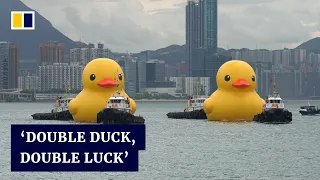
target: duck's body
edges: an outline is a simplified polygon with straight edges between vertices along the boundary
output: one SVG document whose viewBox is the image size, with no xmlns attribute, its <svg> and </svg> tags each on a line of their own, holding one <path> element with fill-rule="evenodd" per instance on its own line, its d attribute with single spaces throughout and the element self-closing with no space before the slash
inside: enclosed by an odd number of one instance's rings
<svg viewBox="0 0 320 180">
<path fill-rule="evenodd" d="M 238 94 L 217 90 L 207 99 L 204 106 L 207 113 L 208 111 L 207 118 L 210 120 L 253 120 L 254 115 L 261 113 L 264 102 L 257 93 L 244 93 L 240 95 Z"/>
<path fill-rule="evenodd" d="M 91 123 L 95 123 L 97 120 L 97 115 L 102 109 L 106 108 L 108 101 L 112 95 L 118 92 L 122 95 L 124 95 L 129 98 L 130 105 L 131 109 L 130 113 L 134 114 L 136 110 L 136 104 L 124 91 L 124 77 L 123 72 L 120 66 L 113 60 L 104 58 L 99 58 L 101 59 L 96 59 L 88 63 L 83 72 L 82 78 L 84 87 L 82 91 L 69 103 L 69 110 L 73 117 L 76 122 Z"/>
<path fill-rule="evenodd" d="M 208 120 L 225 120 L 232 121 L 243 120 L 248 121 L 253 120 L 254 115 L 261 113 L 263 105 L 265 102 L 257 93 L 255 90 L 256 84 L 256 76 L 254 71 L 251 66 L 247 63 L 243 61 L 237 60 L 233 60 L 227 62 L 220 67 L 217 74 L 217 82 L 218 88 L 209 98 L 205 100 L 204 105 L 204 110 L 206 113 Z"/>
<path fill-rule="evenodd" d="M 78 94 L 76 98 L 71 101 L 69 106 L 69 110 L 73 117 L 77 122 L 89 122 L 94 123 L 97 121 L 95 121 L 97 117 L 97 112 L 99 112 L 106 107 L 108 99 L 112 96 L 112 93 L 95 93 L 88 90 L 86 91 L 82 91 Z M 134 100 L 130 98 L 129 99 L 131 109 L 129 113 L 134 114 L 136 110 L 136 104 Z M 125 97 L 129 97 L 128 96 L 125 92 L 122 92 L 121 95 L 125 95 Z M 116 92 L 113 93 L 114 95 Z"/>
<path fill-rule="evenodd" d="M 110 98 L 112 94 L 108 93 L 104 94 L 100 93 L 95 93 L 89 90 L 85 90 L 87 91 L 82 91 L 78 94 L 76 98 L 71 101 L 69 106 L 69 110 L 72 115 L 74 120 L 78 122 L 90 122 L 94 123 L 97 117 L 97 112 L 99 112 L 106 107 L 106 100 Z"/>
</svg>

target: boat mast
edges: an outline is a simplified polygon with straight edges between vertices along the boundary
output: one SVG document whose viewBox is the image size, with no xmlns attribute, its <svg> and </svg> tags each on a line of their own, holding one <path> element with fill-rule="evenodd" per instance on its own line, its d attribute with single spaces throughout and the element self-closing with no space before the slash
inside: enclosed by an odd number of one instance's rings
<svg viewBox="0 0 320 180">
<path fill-rule="evenodd" d="M 66 94 L 68 98 L 70 94 L 69 80 L 67 80 L 66 83 Z"/>
<path fill-rule="evenodd" d="M 277 95 L 276 86 L 276 78 L 275 80 L 276 77 L 274 67 L 272 70 L 272 92 L 273 96 L 276 96 Z"/>
<path fill-rule="evenodd" d="M 199 94 L 199 81 L 200 77 L 198 77 L 197 85 L 196 90 L 196 98 L 198 98 Z"/>
</svg>

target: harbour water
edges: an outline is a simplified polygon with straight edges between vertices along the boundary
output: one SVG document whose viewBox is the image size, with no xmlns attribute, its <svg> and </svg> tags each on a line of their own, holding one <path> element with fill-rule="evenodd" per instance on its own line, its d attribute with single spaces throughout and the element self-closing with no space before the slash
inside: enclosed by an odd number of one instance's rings
<svg viewBox="0 0 320 180">
<path fill-rule="evenodd" d="M 248 179 L 257 180 L 261 179 L 280 180 L 285 179 L 296 180 L 320 180 L 320 116 L 303 117 L 298 112 L 300 105 L 307 105 L 307 101 L 286 101 L 286 106 L 293 114 L 293 120 L 291 124 L 278 125 L 266 124 L 259 124 L 252 122 L 235 123 L 217 122 L 209 122 L 205 120 L 183 120 L 167 119 L 166 113 L 174 111 L 181 111 L 185 106 L 185 102 L 137 102 L 137 114 L 143 116 L 146 120 L 147 137 L 146 151 L 140 151 L 139 172 L 118 173 L 98 172 L 39 172 L 27 173 L 23 172 L 17 173 L 10 172 L 10 124 L 34 124 L 45 123 L 55 124 L 67 122 L 51 121 L 33 121 L 30 115 L 36 112 L 48 112 L 52 107 L 53 103 L 0 103 L 0 158 L 0 180 L 15 179 L 23 180 L 48 179 L 88 179 L 92 180 L 97 179 L 149 180 L 154 179 L 164 180 L 179 179 Z M 320 105 L 320 101 L 310 101 L 311 104 Z"/>
</svg>

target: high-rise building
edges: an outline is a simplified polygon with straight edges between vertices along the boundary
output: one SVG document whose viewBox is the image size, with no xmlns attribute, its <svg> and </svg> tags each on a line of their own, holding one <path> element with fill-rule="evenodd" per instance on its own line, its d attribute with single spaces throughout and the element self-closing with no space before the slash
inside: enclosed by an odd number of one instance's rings
<svg viewBox="0 0 320 180">
<path fill-rule="evenodd" d="M 146 87 L 146 61 L 140 60 L 136 62 L 137 76 L 136 75 L 137 80 L 136 91 L 137 93 L 144 92 Z"/>
<path fill-rule="evenodd" d="M 132 59 L 130 58 L 132 57 L 122 57 L 122 59 L 118 61 L 118 62 L 122 69 L 124 74 L 125 84 L 125 90 L 128 95 L 132 97 L 133 97 L 136 95 L 137 91 L 136 84 L 137 86 L 137 69 L 136 60 Z"/>
<path fill-rule="evenodd" d="M 290 63 L 290 61 L 292 58 L 292 50 L 290 49 L 285 48 L 284 50 L 283 48 L 281 55 L 282 65 L 285 67 L 287 67 L 291 65 L 293 63 Z"/>
<path fill-rule="evenodd" d="M 197 59 L 197 61 L 192 61 L 192 77 L 210 77 L 210 91 L 213 92 L 217 89 L 216 79 L 216 75 L 219 68 L 226 62 L 232 59 L 232 57 L 231 56 L 219 55 L 203 48 L 199 48 L 195 50 L 194 50 L 192 56 L 193 59 Z"/>
<path fill-rule="evenodd" d="M 272 62 L 272 58 L 273 56 L 272 51 L 271 51 L 264 49 L 251 50 L 247 49 L 243 48 L 245 49 L 237 50 L 231 50 L 230 53 L 231 57 L 232 55 L 232 59 L 238 60 L 242 60 L 248 62 L 248 63 L 259 62 Z"/>
<path fill-rule="evenodd" d="M 178 72 L 177 65 L 173 65 L 167 64 L 165 66 L 166 70 L 165 68 L 166 72 L 166 77 L 177 77 Z"/>
<path fill-rule="evenodd" d="M 194 59 L 193 55 L 193 51 L 198 48 L 203 48 L 207 51 L 209 51 L 212 53 L 217 53 L 217 47 L 218 15 L 217 0 L 200 0 L 197 2 L 192 0 L 188 0 L 188 3 L 186 7 L 186 37 L 188 72 L 189 76 L 195 76 L 192 73 L 192 67 L 193 61 L 198 61 L 198 59 Z"/>
<path fill-rule="evenodd" d="M 187 75 L 187 68 L 186 63 L 187 62 L 183 61 L 177 64 L 178 68 L 178 76 L 181 77 L 186 77 Z"/>
<path fill-rule="evenodd" d="M 155 60 L 151 60 L 147 62 L 146 69 L 146 76 L 147 76 L 146 80 L 150 82 L 154 82 L 159 81 L 157 82 L 164 81 L 165 81 L 166 73 L 165 62 L 163 61 Z"/>
<path fill-rule="evenodd" d="M 148 51 L 143 51 L 139 53 L 139 55 L 138 59 L 141 61 L 145 61 L 145 62 L 149 61 L 150 57 L 150 51 L 146 50 Z"/>
<path fill-rule="evenodd" d="M 83 87 L 82 82 L 82 74 L 84 67 L 85 66 L 77 65 L 69 65 L 66 63 L 52 63 L 54 64 L 50 65 L 39 66 L 39 81 L 38 86 L 40 90 L 64 89 L 70 88 L 69 89 L 73 90 L 82 90 Z"/>
<path fill-rule="evenodd" d="M 38 76 L 19 76 L 18 79 L 18 88 L 22 89 L 33 90 L 37 90 L 38 88 L 38 84 L 39 80 Z"/>
<path fill-rule="evenodd" d="M 210 77 L 170 77 L 169 80 L 175 82 L 177 90 L 181 90 L 182 93 L 191 96 L 199 95 L 200 96 L 206 96 L 210 95 Z"/>
<path fill-rule="evenodd" d="M 63 63 L 64 61 L 64 44 L 55 42 L 47 42 L 49 43 L 41 44 L 40 45 L 40 65 L 49 65 L 55 63 Z"/>
<path fill-rule="evenodd" d="M 15 45 L 9 42 L 0 42 L 0 89 L 10 89 L 17 88 L 18 86 L 18 47 Z"/>
<path fill-rule="evenodd" d="M 89 44 L 88 47 L 79 47 L 70 50 L 70 63 L 76 64 L 85 65 L 92 60 L 98 58 L 111 58 L 111 51 L 108 49 L 104 48 L 104 45 L 100 43 L 98 44 L 98 48 L 95 48 L 94 44 Z"/>
</svg>

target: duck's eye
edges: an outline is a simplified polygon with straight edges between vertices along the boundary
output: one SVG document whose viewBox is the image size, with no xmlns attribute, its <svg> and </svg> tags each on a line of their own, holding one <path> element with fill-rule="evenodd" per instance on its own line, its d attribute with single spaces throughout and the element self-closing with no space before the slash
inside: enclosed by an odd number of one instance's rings
<svg viewBox="0 0 320 180">
<path fill-rule="evenodd" d="M 91 74 L 90 77 L 91 82 L 92 81 L 95 80 L 96 77 L 95 74 Z"/>
<path fill-rule="evenodd" d="M 122 80 L 122 74 L 119 74 L 118 76 L 119 80 Z"/>
<path fill-rule="evenodd" d="M 252 76 L 251 78 L 254 83 L 255 81 L 255 76 Z"/>
<path fill-rule="evenodd" d="M 224 79 L 226 79 L 224 80 L 228 82 L 230 80 L 230 76 L 228 75 L 226 75 Z"/>
</svg>

